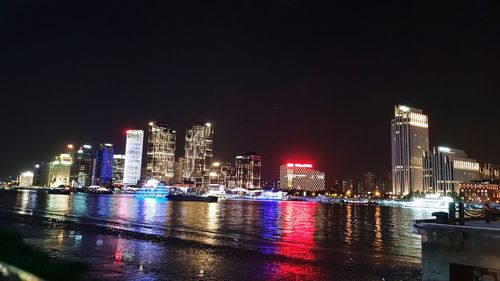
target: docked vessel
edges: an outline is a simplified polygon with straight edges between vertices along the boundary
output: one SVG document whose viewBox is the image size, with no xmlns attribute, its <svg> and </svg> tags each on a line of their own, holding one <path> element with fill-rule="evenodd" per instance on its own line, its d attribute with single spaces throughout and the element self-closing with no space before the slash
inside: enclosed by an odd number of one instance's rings
<svg viewBox="0 0 500 281">
<path fill-rule="evenodd" d="M 172 187 L 167 186 L 156 180 L 148 180 L 147 183 L 140 188 L 136 189 L 134 193 L 135 193 L 137 197 L 151 197 L 156 198 L 160 197 L 163 198 L 169 194 L 169 189 Z"/>
<path fill-rule="evenodd" d="M 167 199 L 171 201 L 187 201 L 206 202 L 217 202 L 219 197 L 218 196 L 208 195 L 188 194 L 170 194 L 166 196 Z"/>
<path fill-rule="evenodd" d="M 110 189 L 99 186 L 89 186 L 87 191 L 88 193 L 99 194 L 113 194 L 113 190 L 112 192 Z"/>
<path fill-rule="evenodd" d="M 425 209 L 440 210 L 447 210 L 450 202 L 454 202 L 452 198 L 447 196 L 439 196 L 429 195 L 424 198 L 417 198 L 409 202 L 403 204 L 403 206 L 407 207 L 420 209 L 421 208 Z"/>
<path fill-rule="evenodd" d="M 70 187 L 62 185 L 62 186 L 57 187 L 49 190 L 48 191 L 49 194 L 59 194 L 68 195 L 72 192 Z"/>
</svg>

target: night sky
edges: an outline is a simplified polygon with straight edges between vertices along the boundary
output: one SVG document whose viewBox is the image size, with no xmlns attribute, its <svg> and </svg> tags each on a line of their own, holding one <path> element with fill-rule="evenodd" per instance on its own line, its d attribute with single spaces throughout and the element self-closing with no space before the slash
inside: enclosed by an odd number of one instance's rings
<svg viewBox="0 0 500 281">
<path fill-rule="evenodd" d="M 384 3 L 373 1 L 320 2 L 295 0 L 241 1 L 13 1 L 7 0 L 0 3 L 0 51 L 1 135 L 0 176 L 14 175 L 63 151 L 67 143 L 75 144 L 111 142 L 115 144 L 117 153 L 123 153 L 125 144 L 125 128 L 146 129 L 150 120 L 165 121 L 178 132 L 177 156 L 183 156 L 184 131 L 194 122 L 209 121 L 215 123 L 214 160 L 234 162 L 234 155 L 254 150 L 263 156 L 263 178 L 277 178 L 280 163 L 287 161 L 310 161 L 327 174 L 328 182 L 337 177 L 359 177 L 367 171 L 382 175 L 390 171 L 390 124 L 395 104 L 403 104 L 424 109 L 430 116 L 431 146 L 443 145 L 466 150 L 472 158 L 500 164 L 500 119 L 499 115 L 500 77 L 500 6 L 498 1 L 468 1 L 467 6 L 457 1 L 395 1 Z"/>
</svg>

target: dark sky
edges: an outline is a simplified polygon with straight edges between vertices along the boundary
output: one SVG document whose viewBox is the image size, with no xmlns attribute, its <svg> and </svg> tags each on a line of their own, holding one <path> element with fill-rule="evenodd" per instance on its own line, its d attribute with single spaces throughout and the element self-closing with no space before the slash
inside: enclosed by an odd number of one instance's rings
<svg viewBox="0 0 500 281">
<path fill-rule="evenodd" d="M 146 129 L 147 122 L 154 119 L 166 121 L 178 132 L 178 156 L 182 155 L 184 130 L 195 121 L 212 121 L 215 125 L 215 159 L 233 162 L 236 154 L 254 150 L 263 155 L 264 178 L 277 177 L 280 162 L 289 160 L 311 161 L 331 179 L 339 177 L 357 177 L 370 170 L 380 175 L 390 171 L 390 123 L 394 104 L 401 103 L 421 108 L 430 115 L 431 145 L 443 144 L 467 150 L 470 156 L 483 161 L 500 162 L 500 120 L 499 116 L 500 74 L 500 6 L 498 1 L 469 1 L 466 5 L 456 1 L 366 1 L 325 2 L 293 0 L 243 1 L 66 1 L 35 1 L 7 0 L 0 3 L 0 39 L 1 147 L 0 176 L 15 175 L 39 161 L 45 160 L 64 149 L 65 144 L 113 142 L 117 152 L 124 152 L 125 128 Z"/>
</svg>

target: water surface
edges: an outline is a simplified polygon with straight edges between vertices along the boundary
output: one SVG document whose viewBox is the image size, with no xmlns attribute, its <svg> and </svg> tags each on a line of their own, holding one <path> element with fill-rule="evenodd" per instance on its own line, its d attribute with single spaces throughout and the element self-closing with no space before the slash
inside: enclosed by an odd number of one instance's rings
<svg viewBox="0 0 500 281">
<path fill-rule="evenodd" d="M 235 201 L 226 200 L 219 203 L 191 202 L 170 202 L 166 199 L 138 198 L 132 195 L 96 195 L 92 194 L 50 195 L 43 191 L 0 192 L 0 217 L 2 224 L 21 230 L 29 242 L 59 258 L 76 259 L 91 263 L 92 271 L 86 278 L 116 280 L 340 280 L 418 280 L 420 276 L 420 238 L 412 226 L 412 220 L 430 217 L 429 211 L 394 207 L 339 205 L 331 205 L 307 202 Z"/>
</svg>

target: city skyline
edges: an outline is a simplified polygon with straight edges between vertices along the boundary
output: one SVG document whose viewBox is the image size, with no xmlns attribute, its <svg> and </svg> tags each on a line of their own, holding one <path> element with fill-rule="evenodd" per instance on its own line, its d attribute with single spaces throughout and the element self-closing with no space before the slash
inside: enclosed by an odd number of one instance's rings
<svg viewBox="0 0 500 281">
<path fill-rule="evenodd" d="M 148 137 L 150 137 L 150 134 L 146 135 L 143 133 L 149 129 L 153 123 L 156 123 L 156 121 L 149 121 L 146 126 L 142 126 L 138 131 L 142 131 L 143 137 L 144 138 L 142 143 L 144 156 L 141 156 L 141 160 L 144 157 L 143 162 L 145 159 L 145 163 L 141 163 L 141 167 L 147 171 L 148 151 Z M 361 179 L 365 172 L 377 171 L 377 167 L 368 167 L 368 170 L 363 171 L 359 174 L 354 174 L 354 176 L 337 176 L 335 177 L 327 176 L 327 185 L 331 188 L 332 184 L 337 180 L 342 179 L 350 179 L 356 181 Z M 175 152 L 175 162 L 180 158 L 185 158 L 185 149 L 180 149 L 178 143 L 179 139 L 175 139 L 175 130 L 168 128 L 169 131 L 173 132 L 174 136 L 174 145 L 178 148 Z M 271 172 L 272 176 L 267 178 L 262 177 L 262 179 L 274 181 L 272 180 L 278 180 L 280 177 L 279 172 L 276 171 L 275 167 L 267 168 L 267 164 L 266 170 L 275 170 Z M 423 111 L 420 109 L 413 108 L 405 105 L 396 105 L 396 116 L 399 108 L 403 107 L 407 112 L 415 110 L 420 113 Z M 382 171 L 380 172 L 374 172 L 376 173 L 375 177 L 381 181 L 385 177 L 386 171 Z M 211 161 L 215 162 L 226 161 L 226 159 L 221 159 L 217 154 L 211 157 Z M 50 163 L 50 158 L 54 156 L 46 156 L 44 160 L 32 161 L 37 165 L 46 161 Z M 289 159 L 287 160 L 281 160 L 280 165 L 295 158 L 286 157 L 281 157 L 281 159 Z M 319 162 L 321 163 L 321 159 L 314 159 L 310 161 L 311 157 L 306 157 L 307 161 L 316 163 Z M 479 161 L 484 164 L 488 166 L 491 162 L 496 163 L 499 161 L 490 161 L 490 162 L 480 159 Z M 34 167 L 27 167 L 22 169 L 17 172 L 18 175 L 20 171 L 28 171 Z M 203 123 L 194 122 L 194 129 L 198 125 L 203 125 Z M 133 132 L 134 130 L 127 129 L 125 132 L 125 137 L 129 132 Z M 426 188 L 414 188 L 413 191 L 420 190 L 426 190 Z M 432 147 L 444 147 L 443 145 L 433 144 Z M 425 122 L 428 122 L 429 117 L 426 113 L 425 118 L 426 118 Z M 193 129 L 193 124 L 191 128 L 186 129 L 186 133 Z M 431 152 L 431 149 L 427 148 L 428 149 L 420 149 L 423 151 L 427 151 Z M 433 127 L 426 124 L 428 130 Z M 12 179 L 16 177 L 16 171 L 12 176 Z M 120 144 L 120 142 L 126 143 L 122 140 L 116 143 Z M 429 136 L 427 137 L 427 138 L 431 144 Z M 146 176 L 144 179 L 148 178 L 146 171 Z M 184 177 L 185 180 L 190 180 L 185 177 Z M 63 150 L 59 149 L 58 153 Z M 170 127 L 166 123 L 165 126 Z M 212 124 L 208 122 L 205 124 Z M 111 144 L 115 147 L 117 145 Z M 172 171 L 172 178 L 173 176 L 173 170 Z M 75 142 L 79 144 L 79 141 Z M 72 144 L 67 146 L 73 146 Z M 121 152 L 125 154 L 125 151 Z M 226 154 L 225 152 L 220 154 Z M 404 192 L 400 194 L 408 193 Z M 180 139 L 183 140 L 182 136 Z M 302 160 L 303 158 L 298 157 Z M 207 167 L 207 172 L 209 169 Z M 393 188 L 394 191 L 394 185 Z M 213 130 L 212 133 L 213 135 Z M 110 138 L 105 138 L 108 139 Z M 234 154 L 237 155 L 239 154 Z M 423 186 L 423 181 L 422 184 Z M 172 168 L 173 169 L 173 165 Z"/>
<path fill-rule="evenodd" d="M 88 1 L 83 5 L 5 4 L 4 11 L 14 10 L 28 17 L 6 16 L 0 32 L 7 44 L 1 46 L 0 89 L 2 96 L 2 130 L 12 136 L 0 139 L 3 151 L 0 163 L 0 177 L 12 176 L 29 167 L 31 161 L 56 154 L 61 146 L 68 143 L 114 143 L 117 151 L 124 151 L 123 130 L 130 128 L 146 129 L 144 125 L 153 120 L 163 120 L 180 133 L 199 120 L 212 122 L 218 126 L 214 147 L 219 161 L 229 161 L 235 154 L 254 150 L 267 159 L 262 178 L 276 177 L 275 167 L 286 161 L 313 161 L 332 178 L 354 177 L 370 170 L 377 174 L 385 174 L 390 168 L 387 120 L 392 120 L 391 109 L 395 103 L 424 109 L 430 117 L 431 146 L 442 145 L 466 150 L 473 157 L 488 162 L 497 162 L 500 157 L 500 132 L 495 100 L 500 84 L 496 76 L 500 60 L 496 54 L 500 41 L 493 33 L 499 22 L 490 10 L 476 2 L 462 11 L 460 5 L 434 5 L 431 12 L 425 4 L 415 4 L 410 11 L 404 3 L 377 3 L 361 9 L 353 3 L 344 4 L 271 1 L 264 3 L 223 3 L 198 7 L 192 13 L 182 4 L 155 3 L 153 8 L 131 3 L 123 4 L 118 14 L 113 4 Z M 94 114 L 98 107 L 107 114 Z M 181 139 L 176 146 L 184 147 Z"/>
</svg>

